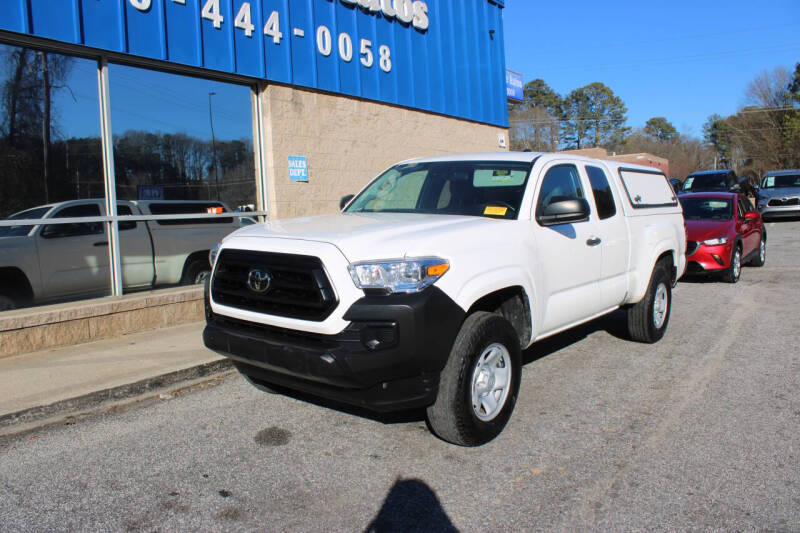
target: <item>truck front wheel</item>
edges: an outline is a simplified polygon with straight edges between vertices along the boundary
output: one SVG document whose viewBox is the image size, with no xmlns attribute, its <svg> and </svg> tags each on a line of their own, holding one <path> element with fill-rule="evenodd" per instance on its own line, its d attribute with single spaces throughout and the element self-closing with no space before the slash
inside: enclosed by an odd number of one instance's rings
<svg viewBox="0 0 800 533">
<path fill-rule="evenodd" d="M 671 309 L 671 280 L 668 268 L 664 261 L 659 261 L 654 268 L 647 291 L 643 299 L 627 309 L 627 319 L 629 334 L 633 340 L 646 343 L 654 343 L 662 338 L 667 327 Z"/>
<path fill-rule="evenodd" d="M 204 258 L 200 259 L 194 259 L 186 265 L 181 283 L 184 285 L 203 284 L 210 274 L 210 267 L 208 261 Z"/>
<path fill-rule="evenodd" d="M 434 433 L 445 441 L 464 446 L 478 446 L 491 441 L 502 431 L 512 414 L 519 390 L 521 374 L 519 338 L 511 324 L 501 316 L 486 312 L 476 312 L 467 318 L 460 329 L 441 377 L 436 402 L 427 409 L 428 422 Z"/>
<path fill-rule="evenodd" d="M 8 296 L 0 293 L 0 311 L 12 310 L 18 308 L 14 300 Z"/>
</svg>

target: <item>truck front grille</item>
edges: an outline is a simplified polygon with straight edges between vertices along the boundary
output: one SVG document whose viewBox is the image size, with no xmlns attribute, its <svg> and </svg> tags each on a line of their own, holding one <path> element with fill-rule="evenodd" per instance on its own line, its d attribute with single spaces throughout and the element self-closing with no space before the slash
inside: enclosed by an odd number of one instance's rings
<svg viewBox="0 0 800 533">
<path fill-rule="evenodd" d="M 800 204 L 800 199 L 796 198 L 786 198 L 788 199 L 772 198 L 768 203 L 769 206 L 795 206 Z"/>
<path fill-rule="evenodd" d="M 220 254 L 211 284 L 211 295 L 215 302 L 229 307 L 283 317 L 314 321 L 323 321 L 331 314 L 338 304 L 332 287 L 319 258 L 311 256 L 229 249 L 225 249 Z M 262 278 L 262 284 L 250 282 L 253 276 Z M 260 292 L 255 289 L 263 289 L 266 284 L 267 289 Z M 265 274 L 269 281 L 264 283 Z"/>
</svg>

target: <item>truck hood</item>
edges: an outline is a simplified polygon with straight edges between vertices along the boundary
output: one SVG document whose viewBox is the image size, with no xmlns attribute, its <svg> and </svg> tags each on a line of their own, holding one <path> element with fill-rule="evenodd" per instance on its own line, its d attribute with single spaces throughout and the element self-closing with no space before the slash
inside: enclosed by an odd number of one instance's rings
<svg viewBox="0 0 800 533">
<path fill-rule="evenodd" d="M 732 220 L 695 220 L 685 219 L 688 235 L 688 240 L 697 241 L 702 241 L 719 237 L 728 236 L 735 233 Z"/>
<path fill-rule="evenodd" d="M 774 188 L 760 189 L 758 194 L 762 197 L 772 198 L 773 197 L 781 197 L 785 196 L 790 197 L 794 197 L 800 195 L 800 188 L 796 187 L 788 187 L 784 188 Z"/>
<path fill-rule="evenodd" d="M 393 259 L 435 254 L 438 250 L 425 245 L 430 239 L 440 243 L 453 239 L 469 239 L 471 233 L 487 226 L 502 224 L 510 221 L 478 217 L 462 216 L 395 213 L 368 213 L 364 214 L 336 214 L 271 221 L 263 224 L 250 225 L 235 232 L 225 240 L 231 240 L 232 247 L 240 239 L 274 238 L 326 242 L 338 247 L 350 262 L 379 259 Z"/>
</svg>

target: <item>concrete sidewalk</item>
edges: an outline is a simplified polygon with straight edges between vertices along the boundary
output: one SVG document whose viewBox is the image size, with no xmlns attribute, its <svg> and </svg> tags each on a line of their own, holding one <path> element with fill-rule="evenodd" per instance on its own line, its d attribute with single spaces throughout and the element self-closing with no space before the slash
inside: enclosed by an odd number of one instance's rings
<svg viewBox="0 0 800 533">
<path fill-rule="evenodd" d="M 50 418 L 54 418 L 89 409 L 107 402 L 141 395 L 167 386 L 185 382 L 229 369 L 228 361 L 205 348 L 202 341 L 203 322 L 128 335 L 118 338 L 18 355 L 0 359 L 0 429 L 12 427 Z"/>
</svg>

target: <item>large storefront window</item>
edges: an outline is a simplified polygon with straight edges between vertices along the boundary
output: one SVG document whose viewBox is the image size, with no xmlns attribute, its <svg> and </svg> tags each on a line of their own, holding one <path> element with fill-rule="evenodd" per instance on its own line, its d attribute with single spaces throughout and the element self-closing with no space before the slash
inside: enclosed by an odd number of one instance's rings
<svg viewBox="0 0 800 533">
<path fill-rule="evenodd" d="M 117 198 L 127 200 L 206 200 L 221 201 L 232 209 L 253 205 L 255 201 L 255 185 L 250 92 L 249 87 L 114 64 L 110 64 L 109 71 Z"/>
<path fill-rule="evenodd" d="M 143 215 L 170 216 L 255 210 L 256 200 L 250 87 L 113 64 L 109 68 L 109 77 L 117 199 L 126 206 L 119 213 L 134 211 Z M 119 233 L 124 290 L 129 291 L 142 287 L 197 283 L 203 280 L 209 269 L 207 254 L 209 248 L 228 234 L 251 220 L 233 216 L 217 218 L 156 219 Z M 146 259 L 151 250 L 154 255 L 148 266 Z"/>
<path fill-rule="evenodd" d="M 0 226 L 0 310 L 26 305 L 109 294 L 108 244 L 103 223 L 95 218 L 104 215 L 104 192 L 96 61 L 45 51 L 0 43 L 0 221 L 46 219 L 78 219 L 64 224 L 12 225 Z M 94 221 L 80 221 L 87 217 L 95 217 Z"/>
<path fill-rule="evenodd" d="M 49 51 L 0 43 L 0 311 L 38 305 L 202 281 L 208 272 L 208 249 L 230 232 L 255 221 L 257 206 L 250 87 L 116 64 L 101 68 L 100 58 L 86 59 Z M 111 129 L 104 141 L 113 148 L 114 176 L 104 176 L 103 139 L 98 75 L 104 79 L 108 75 Z M 106 210 L 106 185 L 117 189 L 117 221 Z M 115 254 L 119 253 L 121 273 L 112 276 Z M 118 224 L 118 249 L 109 229 Z"/>
</svg>

